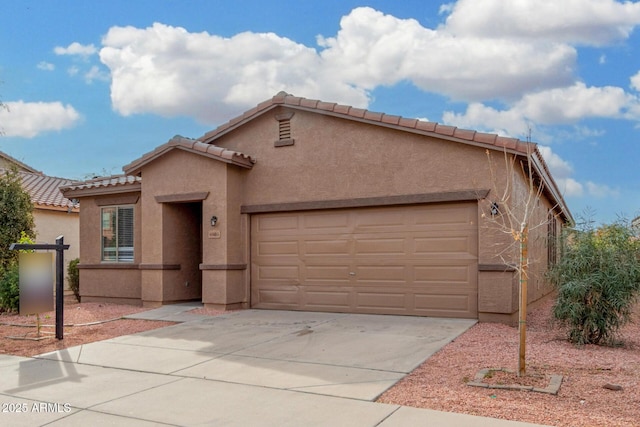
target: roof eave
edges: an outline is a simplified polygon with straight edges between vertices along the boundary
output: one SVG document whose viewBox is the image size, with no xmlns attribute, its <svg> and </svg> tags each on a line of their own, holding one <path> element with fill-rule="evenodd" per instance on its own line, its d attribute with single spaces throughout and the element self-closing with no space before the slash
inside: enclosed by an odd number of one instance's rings
<svg viewBox="0 0 640 427">
<path fill-rule="evenodd" d="M 186 138 L 176 137 L 167 143 L 158 147 L 149 153 L 123 167 L 123 172 L 127 175 L 131 175 L 136 176 L 140 174 L 143 167 L 169 152 L 176 149 L 206 157 L 225 163 L 230 164 L 249 169 L 253 167 L 255 160 L 245 155 L 208 144 L 207 146 L 198 148 L 198 144 L 202 145 L 203 143 L 197 140 L 189 140 L 190 142 L 185 144 Z"/>
<path fill-rule="evenodd" d="M 119 194 L 137 192 L 141 192 L 141 182 L 137 182 L 133 183 L 120 184 L 105 186 L 99 186 L 87 188 L 82 188 L 76 189 L 61 187 L 60 190 L 64 196 L 68 199 L 107 195 Z"/>
</svg>

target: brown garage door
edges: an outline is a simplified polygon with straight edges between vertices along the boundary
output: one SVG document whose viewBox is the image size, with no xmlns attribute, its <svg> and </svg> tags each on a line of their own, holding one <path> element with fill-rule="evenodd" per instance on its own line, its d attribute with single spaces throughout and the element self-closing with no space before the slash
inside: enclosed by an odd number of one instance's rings
<svg viewBox="0 0 640 427">
<path fill-rule="evenodd" d="M 251 266 L 252 306 L 257 308 L 341 312 L 399 314 L 428 316 L 477 318 L 477 208 L 475 203 L 446 204 L 308 211 L 252 215 L 251 225 Z"/>
</svg>

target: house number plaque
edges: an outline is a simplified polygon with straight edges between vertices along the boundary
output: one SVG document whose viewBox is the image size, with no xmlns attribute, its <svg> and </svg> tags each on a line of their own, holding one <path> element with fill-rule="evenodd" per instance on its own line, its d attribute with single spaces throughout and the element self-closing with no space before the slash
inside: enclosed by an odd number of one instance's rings
<svg viewBox="0 0 640 427">
<path fill-rule="evenodd" d="M 222 236 L 221 235 L 220 231 L 216 230 L 213 230 L 208 232 L 208 238 L 213 239 L 218 239 Z"/>
</svg>

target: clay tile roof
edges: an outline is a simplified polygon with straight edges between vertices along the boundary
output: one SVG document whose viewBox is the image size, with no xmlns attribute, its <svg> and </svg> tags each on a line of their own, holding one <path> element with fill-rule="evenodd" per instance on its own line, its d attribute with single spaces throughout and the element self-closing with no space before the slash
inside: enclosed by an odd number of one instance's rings
<svg viewBox="0 0 640 427">
<path fill-rule="evenodd" d="M 517 149 L 518 147 L 517 142 L 518 140 L 514 138 L 499 136 L 497 136 L 494 144 L 499 147 L 503 147 L 509 149 Z"/>
<path fill-rule="evenodd" d="M 237 117 L 200 137 L 198 141 L 211 145 L 215 139 L 247 122 L 256 116 L 277 107 L 285 107 L 315 111 L 321 113 L 349 119 L 353 119 L 415 132 L 426 133 L 436 137 L 440 136 L 445 138 L 501 150 L 507 149 L 526 154 L 530 149 L 527 143 L 516 139 L 503 137 L 493 134 L 483 133 L 441 124 L 396 116 L 345 105 L 298 97 L 281 91 L 272 98 L 261 103 Z"/>
<path fill-rule="evenodd" d="M 316 108 L 320 110 L 333 111 L 335 107 L 338 104 L 334 103 L 324 102 L 319 102 L 316 107 Z"/>
<path fill-rule="evenodd" d="M 363 118 L 367 112 L 368 111 L 364 109 L 356 108 L 352 107 L 349 111 L 349 113 L 348 115 L 352 117 Z"/>
<path fill-rule="evenodd" d="M 456 127 L 438 124 L 437 124 L 435 129 L 435 133 L 442 135 L 453 136 L 456 129 Z"/>
<path fill-rule="evenodd" d="M 300 102 L 300 106 L 305 107 L 312 108 L 316 108 L 318 104 L 321 101 L 317 100 L 313 100 L 304 98 L 302 98 Z"/>
<path fill-rule="evenodd" d="M 211 145 L 217 138 L 238 127 L 257 116 L 277 107 L 286 107 L 316 112 L 346 119 L 356 120 L 394 128 L 474 145 L 496 150 L 509 150 L 516 153 L 525 155 L 537 152 L 536 145 L 513 138 L 502 137 L 495 134 L 484 133 L 431 122 L 394 116 L 345 105 L 331 103 L 294 96 L 285 92 L 280 92 L 273 97 L 261 103 L 237 117 L 200 137 L 198 141 Z M 550 184 L 559 201 L 564 207 L 564 202 L 555 184 L 549 175 Z M 542 169 L 548 172 L 548 168 L 542 157 L 538 156 Z"/>
<path fill-rule="evenodd" d="M 74 182 L 68 179 L 48 176 L 38 173 L 34 173 L 23 171 L 18 171 L 22 181 L 22 185 L 25 191 L 29 193 L 31 200 L 35 207 L 45 209 L 52 209 L 56 210 L 60 209 L 78 211 L 78 204 L 64 197 L 60 190 L 60 187 Z M 1 174 L 5 172 L 5 169 L 0 169 Z"/>
<path fill-rule="evenodd" d="M 458 129 L 456 128 L 453 135 L 454 137 L 462 139 L 467 140 L 473 141 L 476 133 L 476 131 L 463 129 Z"/>
<path fill-rule="evenodd" d="M 494 134 L 484 133 L 480 132 L 476 132 L 474 136 L 474 140 L 481 143 L 485 144 L 494 145 L 498 135 Z"/>
<path fill-rule="evenodd" d="M 434 122 L 418 121 L 415 126 L 416 129 L 423 130 L 429 132 L 435 132 L 436 129 L 438 124 Z"/>
<path fill-rule="evenodd" d="M 334 112 L 336 113 L 348 115 L 350 110 L 352 107 L 345 105 L 336 104 L 333 109 Z"/>
<path fill-rule="evenodd" d="M 125 174 L 130 175 L 137 175 L 141 167 L 167 152 L 174 149 L 179 149 L 208 156 L 215 159 L 247 168 L 251 168 L 256 161 L 249 156 L 242 153 L 202 142 L 198 140 L 187 138 L 177 135 L 166 143 L 160 146 L 136 160 L 123 167 Z"/>
<path fill-rule="evenodd" d="M 400 117 L 400 119 L 398 123 L 400 126 L 408 128 L 412 128 L 412 129 L 416 127 L 416 124 L 420 121 L 417 119 L 411 119 Z"/>
<path fill-rule="evenodd" d="M 83 190 L 113 187 L 128 186 L 141 183 L 141 178 L 139 177 L 127 175 L 113 175 L 115 176 L 97 177 L 87 181 L 71 182 L 60 187 L 60 190 L 64 192 L 74 190 Z"/>
</svg>

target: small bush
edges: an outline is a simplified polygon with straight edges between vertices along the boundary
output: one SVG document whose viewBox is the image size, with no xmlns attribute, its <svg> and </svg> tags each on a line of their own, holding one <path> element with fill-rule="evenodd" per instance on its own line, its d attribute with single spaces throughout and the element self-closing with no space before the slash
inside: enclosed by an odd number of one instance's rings
<svg viewBox="0 0 640 427">
<path fill-rule="evenodd" d="M 633 234 L 631 228 L 621 222 L 594 228 L 589 223 L 581 228 L 568 229 L 563 236 L 563 254 L 560 260 L 550 271 L 550 278 L 559 291 L 553 310 L 554 317 L 568 327 L 568 340 L 576 344 L 613 344 L 615 336 L 619 329 L 631 320 L 632 309 L 640 291 L 640 242 Z"/>
<path fill-rule="evenodd" d="M 19 268 L 17 263 L 13 263 L 0 272 L 0 312 L 15 312 L 19 311 Z"/>
<path fill-rule="evenodd" d="M 69 287 L 73 292 L 78 302 L 81 300 L 80 296 L 79 287 L 80 283 L 79 282 L 79 271 L 78 267 L 79 259 L 77 258 L 70 261 L 68 265 L 68 279 Z"/>
</svg>

